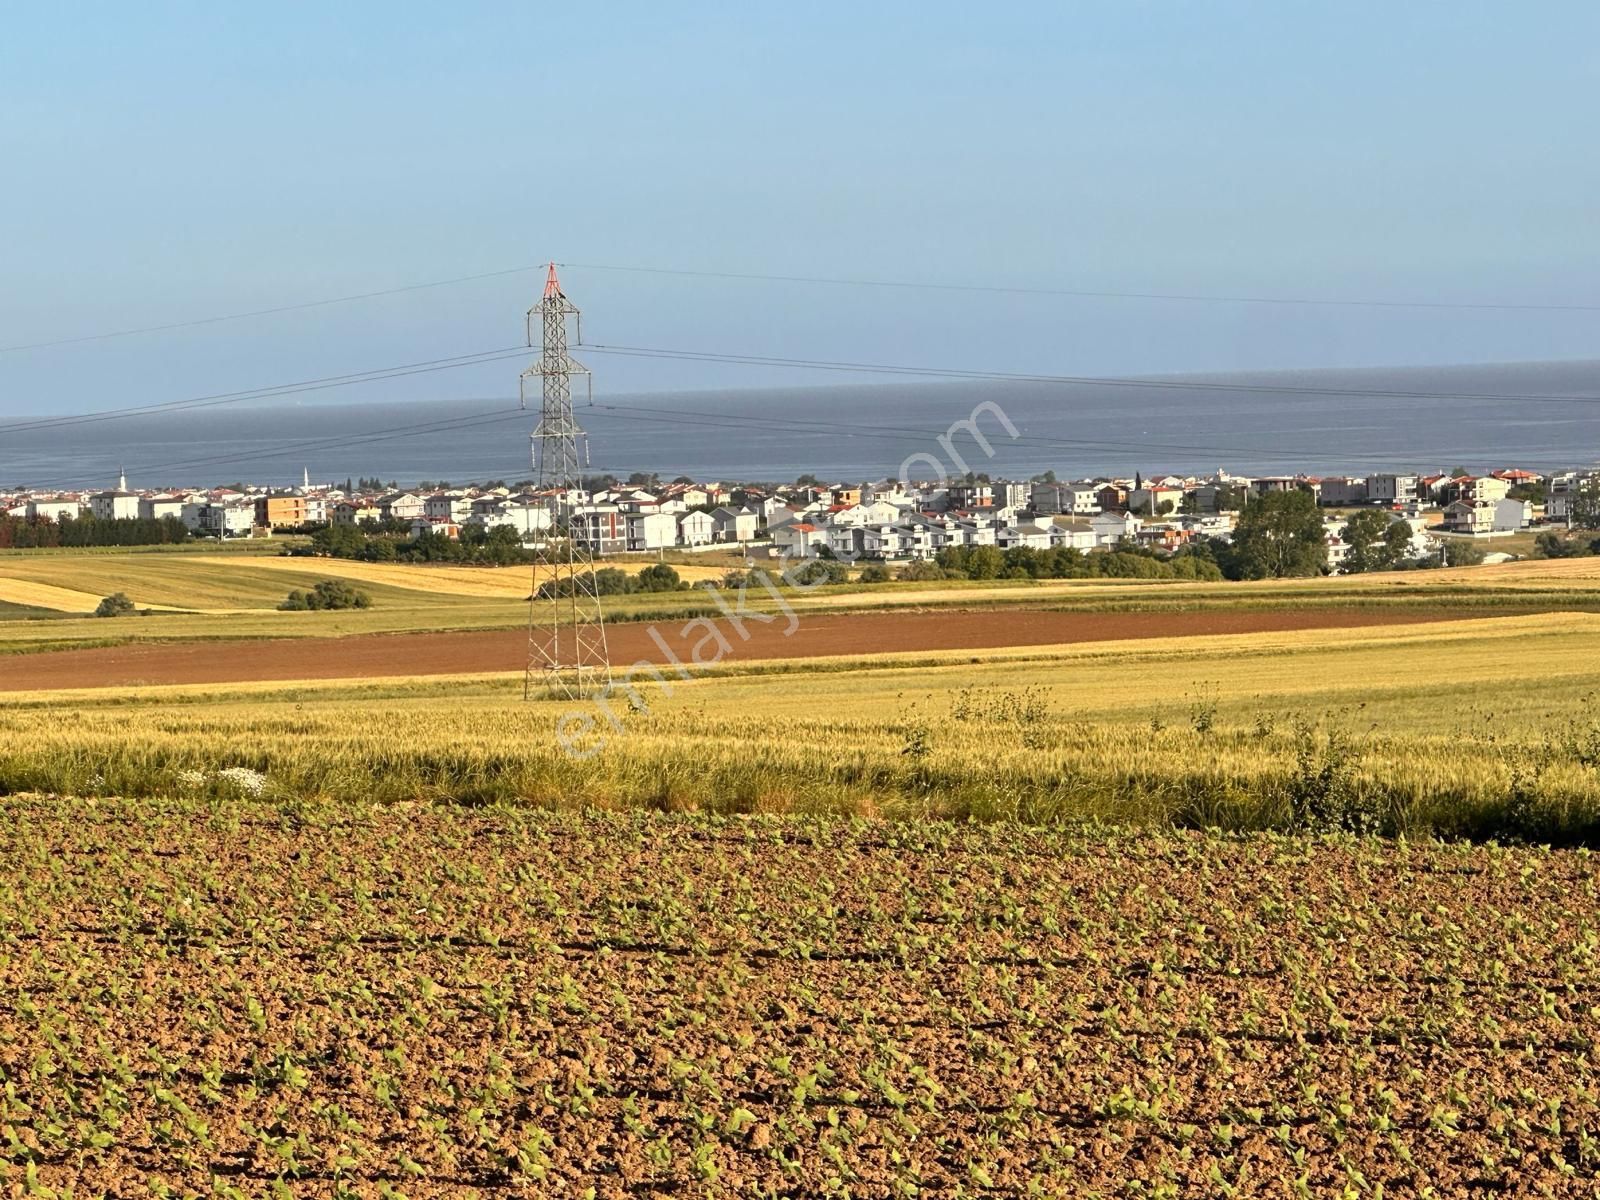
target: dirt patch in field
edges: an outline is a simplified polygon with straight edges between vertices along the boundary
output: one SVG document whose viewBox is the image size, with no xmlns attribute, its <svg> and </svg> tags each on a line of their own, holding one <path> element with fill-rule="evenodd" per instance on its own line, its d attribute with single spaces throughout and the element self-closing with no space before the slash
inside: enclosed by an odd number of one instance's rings
<svg viewBox="0 0 1600 1200">
<path fill-rule="evenodd" d="M 526 656 L 527 636 L 521 629 L 250 641 L 97 647 L 0 658 L 0 691 L 286 680 L 485 673 L 518 669 Z M 744 640 L 728 621 L 717 622 L 732 648 L 722 661 L 979 649 L 1167 637 L 1239 634 L 1416 623 L 1482 616 L 1448 609 L 1348 609 L 1158 613 L 1086 613 L 1031 611 L 935 612 L 805 616 L 791 634 L 782 615 L 765 625 L 746 619 Z M 626 664 L 643 659 L 665 664 L 668 658 L 649 631 L 654 628 L 668 647 L 687 660 L 689 648 L 707 635 L 702 624 L 683 636 L 684 621 L 613 625 L 607 633 L 613 663 Z"/>
</svg>

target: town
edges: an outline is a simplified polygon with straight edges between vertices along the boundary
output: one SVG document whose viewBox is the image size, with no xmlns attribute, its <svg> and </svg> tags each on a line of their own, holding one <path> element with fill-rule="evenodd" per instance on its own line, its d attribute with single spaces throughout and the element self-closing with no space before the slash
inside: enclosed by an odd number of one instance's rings
<svg viewBox="0 0 1600 1200">
<path fill-rule="evenodd" d="M 284 489 L 240 484 L 194 491 L 131 488 L 125 474 L 109 490 L 0 492 L 0 514 L 36 529 L 33 540 L 10 534 L 10 544 L 50 544 L 36 535 L 40 527 L 93 519 L 99 522 L 150 522 L 192 538 L 241 539 L 343 526 L 415 538 L 427 534 L 454 540 L 508 528 L 522 545 L 536 545 L 557 507 L 570 511 L 573 534 L 593 556 L 705 551 L 738 547 L 752 555 L 910 563 L 932 560 L 948 548 L 1108 550 L 1127 547 L 1170 556 L 1203 539 L 1229 540 L 1241 509 L 1252 499 L 1290 492 L 1307 493 L 1322 511 L 1327 571 L 1339 574 L 1349 560 L 1348 520 L 1353 511 L 1378 511 L 1404 526 L 1402 560 L 1435 565 L 1447 559 L 1445 538 L 1484 540 L 1489 550 L 1455 556 L 1460 562 L 1505 561 L 1491 546 L 1496 537 L 1536 528 L 1581 526 L 1598 472 L 1573 471 L 1551 474 L 1508 468 L 1477 475 L 1460 471 L 1334 476 L 1157 475 L 1058 481 L 1050 471 L 1029 481 L 998 480 L 977 473 L 956 481 L 825 484 L 810 476 L 788 485 L 707 483 L 636 473 L 625 482 L 602 476 L 568 492 L 538 491 L 531 483 L 403 488 L 374 479 L 317 486 L 306 471 L 299 486 Z"/>
</svg>

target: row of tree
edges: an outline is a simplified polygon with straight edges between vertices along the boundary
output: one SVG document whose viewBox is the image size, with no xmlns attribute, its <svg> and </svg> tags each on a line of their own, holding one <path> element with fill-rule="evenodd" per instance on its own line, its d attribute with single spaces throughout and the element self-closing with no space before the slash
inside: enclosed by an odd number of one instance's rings
<svg viewBox="0 0 1600 1200">
<path fill-rule="evenodd" d="M 382 531 L 355 526 L 334 524 L 318 528 L 305 549 L 292 549 L 286 553 L 343 558 L 374 562 L 429 562 L 503 566 L 531 562 L 534 554 L 523 547 L 520 533 L 512 526 L 496 526 L 486 530 L 474 528 L 462 529 L 459 540 L 429 529 L 414 537 L 389 530 Z"/>
<path fill-rule="evenodd" d="M 87 515 L 56 520 L 46 517 L 19 517 L 0 514 L 0 549 L 25 549 L 67 547 L 136 546 L 179 543 L 189 539 L 191 533 L 181 520 L 173 517 L 108 519 Z"/>
<path fill-rule="evenodd" d="M 584 581 L 597 594 L 601 596 L 679 591 L 686 590 L 690 587 L 670 564 L 658 563 L 644 568 L 634 576 L 619 568 L 605 567 L 583 577 Z M 546 582 L 539 587 L 537 596 L 546 599 L 572 595 L 575 583 L 570 577 Z"/>
</svg>

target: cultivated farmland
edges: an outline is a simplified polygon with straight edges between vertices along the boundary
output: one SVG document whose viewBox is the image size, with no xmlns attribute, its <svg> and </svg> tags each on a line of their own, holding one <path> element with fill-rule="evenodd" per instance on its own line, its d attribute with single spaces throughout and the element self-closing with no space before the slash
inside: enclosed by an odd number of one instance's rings
<svg viewBox="0 0 1600 1200">
<path fill-rule="evenodd" d="M 11 1007 L 0 1046 L 0 1170 L 19 1193 L 424 1197 L 468 1195 L 1143 1196 L 1589 1195 L 1600 1152 L 1594 1005 L 1600 986 L 1596 867 L 1589 857 L 1536 850 L 1329 840 L 1047 832 L 1017 826 L 708 819 L 264 803 L 241 796 L 227 803 L 7 801 L 0 831 L 0 983 Z"/>
</svg>

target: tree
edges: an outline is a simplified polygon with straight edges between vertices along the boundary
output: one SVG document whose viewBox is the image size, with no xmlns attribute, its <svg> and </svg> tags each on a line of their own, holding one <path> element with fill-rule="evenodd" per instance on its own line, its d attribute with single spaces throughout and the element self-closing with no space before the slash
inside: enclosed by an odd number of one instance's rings
<svg viewBox="0 0 1600 1200">
<path fill-rule="evenodd" d="M 679 574 L 672 566 L 665 563 L 658 563 L 642 569 L 638 576 L 638 590 L 645 592 L 662 592 L 678 590 L 686 586 L 681 580 Z"/>
<path fill-rule="evenodd" d="M 1048 469 L 1043 472 L 1032 477 L 1032 482 L 1047 483 L 1053 483 L 1057 482 L 1057 478 L 1053 469 Z"/>
<path fill-rule="evenodd" d="M 321 580 L 309 592 L 293 590 L 278 607 L 281 611 L 364 609 L 371 606 L 370 596 L 344 580 Z"/>
<path fill-rule="evenodd" d="M 1486 553 L 1483 548 L 1463 539 L 1455 538 L 1448 538 L 1443 541 L 1445 566 L 1455 567 L 1480 565 L 1483 561 Z"/>
<path fill-rule="evenodd" d="M 969 548 L 966 554 L 965 569 L 971 579 L 992 579 L 998 577 L 1004 564 L 1001 552 L 994 546 L 981 545 Z"/>
<path fill-rule="evenodd" d="M 1315 575 L 1325 567 L 1326 555 L 1322 518 L 1314 497 L 1309 491 L 1295 489 L 1256 497 L 1246 502 L 1234 530 L 1232 561 L 1236 578 L 1274 578 Z"/>
<path fill-rule="evenodd" d="M 861 571 L 858 578 L 860 583 L 871 584 L 887 582 L 891 579 L 890 573 L 885 565 L 881 563 L 869 563 Z"/>
<path fill-rule="evenodd" d="M 1593 552 L 1593 543 L 1586 545 L 1580 540 L 1565 538 L 1552 530 L 1538 534 L 1534 540 L 1533 557 L 1551 559 L 1575 557 L 1585 557 Z"/>
<path fill-rule="evenodd" d="M 1600 473 L 1591 472 L 1579 476 L 1572 481 L 1568 495 L 1570 523 L 1573 527 L 1592 530 L 1600 528 Z"/>
<path fill-rule="evenodd" d="M 1229 485 L 1216 487 L 1215 496 L 1215 507 L 1218 512 L 1232 512 L 1241 510 L 1247 500 L 1246 490 L 1242 487 Z"/>
<path fill-rule="evenodd" d="M 136 610 L 134 603 L 125 593 L 117 592 L 102 599 L 93 614 L 97 617 L 115 617 L 134 614 Z"/>
<path fill-rule="evenodd" d="M 1349 550 L 1342 567 L 1346 573 L 1361 573 L 1395 569 L 1407 555 L 1411 539 L 1411 529 L 1405 522 L 1394 520 L 1390 514 L 1380 509 L 1364 509 L 1352 515 L 1340 533 Z"/>
</svg>

